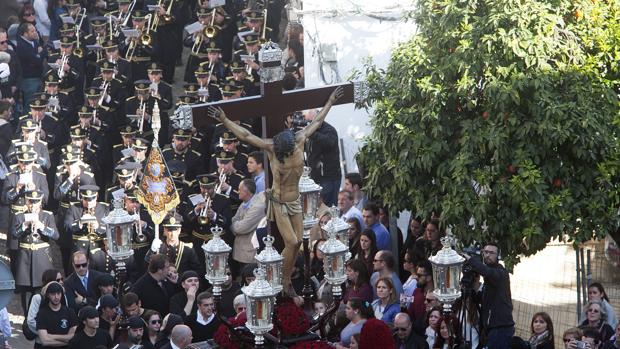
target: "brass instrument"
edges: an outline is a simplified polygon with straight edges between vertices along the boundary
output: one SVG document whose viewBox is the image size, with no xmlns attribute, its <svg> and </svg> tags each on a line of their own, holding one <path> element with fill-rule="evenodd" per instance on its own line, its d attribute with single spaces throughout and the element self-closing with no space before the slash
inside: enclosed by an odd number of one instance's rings
<svg viewBox="0 0 620 349">
<path fill-rule="evenodd" d="M 116 26 L 116 30 L 114 34 L 115 37 L 118 37 L 120 35 L 122 26 L 123 27 L 127 27 L 129 19 L 130 19 L 131 15 L 136 3 L 136 0 L 133 0 L 128 9 L 126 13 L 122 14 L 119 10 L 119 15 L 118 22 Z"/>
<path fill-rule="evenodd" d="M 69 56 L 63 53 L 61 56 L 61 62 L 58 67 L 57 74 L 61 81 L 64 76 L 65 72 L 64 71 L 64 67 L 68 62 Z"/>
<path fill-rule="evenodd" d="M 152 38 L 150 34 L 150 30 L 151 30 L 150 26 L 152 18 L 152 17 L 149 13 L 148 18 L 148 22 L 146 28 L 146 33 L 140 36 L 140 41 L 143 46 L 149 46 L 152 40 Z M 158 18 L 157 16 L 156 19 Z"/>
<path fill-rule="evenodd" d="M 171 13 L 172 7 L 174 0 L 170 0 L 169 4 L 164 15 L 160 15 L 162 16 L 157 15 L 153 21 L 152 24 L 151 30 L 155 32 L 159 26 L 160 18 L 161 16 L 164 23 L 168 23 L 172 22 L 174 18 Z M 159 0 L 158 5 L 159 9 L 162 5 L 163 0 Z"/>
<path fill-rule="evenodd" d="M 109 86 L 109 82 L 108 81 L 104 81 L 100 88 L 101 90 L 101 96 L 97 104 L 98 106 L 102 106 L 103 104 L 104 98 L 106 93 Z"/>
<path fill-rule="evenodd" d="M 146 109 L 146 104 L 144 99 L 140 101 L 139 108 L 141 111 L 140 116 L 138 120 L 138 123 L 139 133 L 142 134 L 144 126 L 144 120 Z"/>
<path fill-rule="evenodd" d="M 217 187 L 216 187 L 214 192 L 216 193 L 220 193 L 221 189 L 223 183 L 226 182 L 227 175 L 223 172 L 221 172 L 219 176 L 219 181 Z"/>
<path fill-rule="evenodd" d="M 198 223 L 201 225 L 205 225 L 209 223 L 208 211 L 211 205 L 211 201 L 212 201 L 211 197 L 207 195 L 207 199 L 205 200 L 205 204 L 198 217 Z"/>
<path fill-rule="evenodd" d="M 147 236 L 142 232 L 141 223 L 139 219 L 137 219 L 134 223 L 134 228 L 136 233 L 135 238 L 137 243 L 143 243 L 147 241 Z M 132 214 L 138 214 L 137 209 L 134 207 Z"/>
<path fill-rule="evenodd" d="M 85 212 L 80 219 L 80 225 L 86 224 L 87 228 L 87 234 L 88 238 L 91 242 L 91 243 L 99 239 L 99 236 L 96 231 L 95 226 L 97 219 L 95 215 L 95 207 L 88 207 Z"/>
<path fill-rule="evenodd" d="M 135 51 L 137 44 L 137 38 L 131 38 L 126 52 L 125 58 L 126 60 L 131 61 L 135 52 Z"/>
<path fill-rule="evenodd" d="M 84 54 L 83 50 L 80 46 L 80 35 L 81 27 L 86 16 L 86 8 L 83 8 L 79 15 L 80 16 L 80 20 L 76 27 L 76 48 L 75 48 L 73 53 L 80 58 L 82 58 Z"/>
<path fill-rule="evenodd" d="M 267 19 L 267 13 L 268 15 L 267 5 L 266 5 L 263 11 L 263 15 L 264 15 L 262 31 L 260 39 L 260 43 L 263 44 L 266 42 L 266 37 Z"/>
<path fill-rule="evenodd" d="M 211 20 L 210 24 L 203 29 L 203 35 L 204 35 L 209 38 L 212 38 L 216 36 L 218 32 L 218 28 L 215 24 L 216 8 L 214 8 L 211 15 Z"/>
</svg>

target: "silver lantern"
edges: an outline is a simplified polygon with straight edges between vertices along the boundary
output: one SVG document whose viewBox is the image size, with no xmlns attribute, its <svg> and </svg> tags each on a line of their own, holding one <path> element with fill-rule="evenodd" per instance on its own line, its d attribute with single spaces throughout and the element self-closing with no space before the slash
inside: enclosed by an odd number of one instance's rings
<svg viewBox="0 0 620 349">
<path fill-rule="evenodd" d="M 282 274 L 283 258 L 273 246 L 275 240 L 272 235 L 268 235 L 263 238 L 263 240 L 265 247 L 259 254 L 255 256 L 259 267 L 265 271 L 265 279 L 271 286 L 275 294 L 279 293 L 283 289 L 282 282 Z"/>
<path fill-rule="evenodd" d="M 298 188 L 299 188 L 301 203 L 302 206 L 303 222 L 304 231 L 308 231 L 309 235 L 309 229 L 318 223 L 318 219 L 316 217 L 316 213 L 320 204 L 320 194 L 322 187 L 314 182 L 310 177 L 310 173 L 311 169 L 308 167 L 304 167 L 303 173 L 300 179 Z"/>
<path fill-rule="evenodd" d="M 131 242 L 134 224 L 140 219 L 139 214 L 130 215 L 123 207 L 123 203 L 122 199 L 115 199 L 113 202 L 114 208 L 108 215 L 102 218 L 102 222 L 106 225 L 106 236 L 108 244 L 108 255 L 114 260 L 118 262 L 129 258 L 134 253 Z"/>
<path fill-rule="evenodd" d="M 206 272 L 205 278 L 213 285 L 213 292 L 214 296 L 221 296 L 221 286 L 228 280 L 227 269 L 227 264 L 229 255 L 232 249 L 221 237 L 223 230 L 220 226 L 211 227 L 213 238 L 201 246 L 205 254 Z"/>
<path fill-rule="evenodd" d="M 260 81 L 263 82 L 268 83 L 282 80 L 284 76 L 284 69 L 282 65 L 282 60 L 283 52 L 276 43 L 269 41 L 262 46 L 258 53 L 258 59 L 260 68 L 259 72 L 260 76 Z"/>
<path fill-rule="evenodd" d="M 343 243 L 349 249 L 349 232 L 348 234 L 349 225 L 340 217 L 340 211 L 337 207 L 333 206 L 329 209 L 331 218 L 327 223 L 322 229 L 327 232 L 330 230 L 334 232 L 337 240 Z"/>
<path fill-rule="evenodd" d="M 432 265 L 435 289 L 432 291 L 439 301 L 444 304 L 444 311 L 449 311 L 452 305 L 461 295 L 461 289 L 460 285 L 462 266 L 466 258 L 459 255 L 451 246 L 452 239 L 450 236 L 441 238 L 443 248 L 434 255 L 428 258 Z"/>
<path fill-rule="evenodd" d="M 338 240 L 336 236 L 336 231 L 332 229 L 328 229 L 327 232 L 328 236 L 328 240 L 321 246 L 319 248 L 324 255 L 324 264 L 325 278 L 332 286 L 333 293 L 335 298 L 339 298 L 341 294 L 341 289 L 340 285 L 346 280 L 345 268 L 345 264 L 348 259 L 349 251 L 345 244 Z"/>
<path fill-rule="evenodd" d="M 261 346 L 264 342 L 264 334 L 270 331 L 273 327 L 272 319 L 275 302 L 274 291 L 269 283 L 265 278 L 265 270 L 258 268 L 254 270 L 255 280 L 246 286 L 241 289 L 245 296 L 247 317 L 246 326 L 255 336 L 255 346 Z"/>
</svg>

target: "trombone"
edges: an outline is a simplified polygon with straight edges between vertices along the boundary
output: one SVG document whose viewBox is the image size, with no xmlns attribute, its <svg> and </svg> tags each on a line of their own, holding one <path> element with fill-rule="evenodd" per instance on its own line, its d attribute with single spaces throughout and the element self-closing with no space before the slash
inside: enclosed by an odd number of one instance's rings
<svg viewBox="0 0 620 349">
<path fill-rule="evenodd" d="M 140 101 L 139 108 L 141 110 L 140 114 L 140 118 L 138 120 L 139 133 L 141 134 L 143 133 L 144 125 L 144 120 L 146 112 L 146 104 L 144 99 Z"/>
<path fill-rule="evenodd" d="M 58 67 L 57 74 L 61 81 L 65 74 L 64 70 L 64 66 L 68 63 L 69 56 L 67 54 L 63 53 L 61 56 L 61 61 Z"/>
<path fill-rule="evenodd" d="M 263 11 L 264 18 L 263 21 L 262 31 L 260 39 L 260 43 L 263 44 L 266 42 L 266 37 L 267 19 L 268 12 L 267 7 L 267 5 L 266 5 Z"/>
<path fill-rule="evenodd" d="M 210 209 L 212 199 L 211 198 L 207 193 L 207 198 L 204 206 L 200 212 L 198 219 L 199 224 L 204 225 L 208 224 L 209 222 L 209 218 L 207 214 L 209 209 Z"/>
<path fill-rule="evenodd" d="M 174 0 L 170 0 L 169 4 L 164 15 L 159 16 L 159 15 L 156 16 L 152 23 L 152 25 L 151 30 L 155 32 L 156 31 L 160 21 L 160 17 L 163 17 L 163 22 L 166 23 L 170 23 L 174 18 L 171 13 L 172 7 Z M 165 0 L 159 0 L 158 4 L 158 8 L 162 6 L 162 2 Z"/>
<path fill-rule="evenodd" d="M 133 0 L 128 9 L 126 13 L 122 14 L 119 10 L 119 16 L 118 21 L 116 25 L 116 30 L 114 34 L 115 37 L 119 37 L 121 30 L 122 27 L 127 27 L 131 14 L 135 6 L 137 0 Z"/>
<path fill-rule="evenodd" d="M 80 20 L 76 27 L 76 47 L 74 51 L 74 54 L 80 58 L 82 58 L 84 53 L 82 48 L 80 48 L 80 37 L 81 27 L 86 16 L 86 8 L 85 8 L 77 15 L 80 16 Z"/>
</svg>

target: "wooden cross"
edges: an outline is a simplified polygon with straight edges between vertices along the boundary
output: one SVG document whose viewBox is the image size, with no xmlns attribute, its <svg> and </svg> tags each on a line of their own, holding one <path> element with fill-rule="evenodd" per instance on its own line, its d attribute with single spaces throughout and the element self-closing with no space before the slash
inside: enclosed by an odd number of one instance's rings
<svg viewBox="0 0 620 349">
<path fill-rule="evenodd" d="M 192 105 L 194 127 L 200 128 L 218 122 L 208 116 L 207 110 L 209 106 L 221 107 L 230 120 L 246 120 L 258 117 L 263 117 L 262 138 L 271 138 L 284 129 L 286 116 L 298 111 L 322 107 L 326 102 L 333 91 L 339 86 L 343 86 L 344 94 L 334 105 L 354 103 L 354 88 L 351 82 L 321 87 L 286 91 L 282 91 L 282 81 L 261 83 L 261 95 L 246 97 L 238 99 Z M 263 168 L 268 169 L 267 164 Z"/>
</svg>

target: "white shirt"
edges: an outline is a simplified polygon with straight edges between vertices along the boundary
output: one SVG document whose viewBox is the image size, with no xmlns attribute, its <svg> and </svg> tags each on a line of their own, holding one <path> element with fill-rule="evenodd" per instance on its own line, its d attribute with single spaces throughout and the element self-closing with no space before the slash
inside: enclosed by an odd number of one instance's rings
<svg viewBox="0 0 620 349">
<path fill-rule="evenodd" d="M 181 349 L 181 348 L 177 346 L 177 345 L 172 342 L 172 340 L 170 340 L 170 345 L 172 349 Z"/>
<path fill-rule="evenodd" d="M 209 324 L 214 319 L 215 315 L 216 314 L 212 314 L 209 318 L 205 319 L 204 318 L 200 312 L 197 312 L 197 322 L 203 326 Z"/>
</svg>

